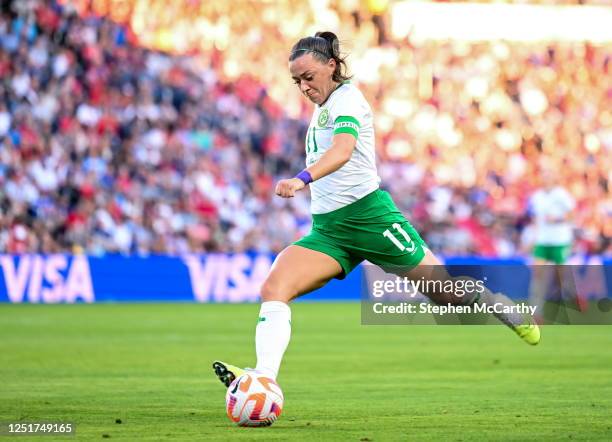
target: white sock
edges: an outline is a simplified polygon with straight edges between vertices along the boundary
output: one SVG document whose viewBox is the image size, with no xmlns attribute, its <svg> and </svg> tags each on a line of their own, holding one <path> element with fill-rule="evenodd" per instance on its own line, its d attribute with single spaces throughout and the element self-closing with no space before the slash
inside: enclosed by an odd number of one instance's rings
<svg viewBox="0 0 612 442">
<path fill-rule="evenodd" d="M 291 331 L 291 311 L 287 303 L 279 301 L 262 302 L 259 316 L 259 320 L 256 329 L 256 348 L 257 360 L 256 371 L 260 372 L 274 379 L 277 377 L 283 355 L 289 343 Z"/>
<path fill-rule="evenodd" d="M 506 307 L 513 307 L 517 305 L 512 300 L 502 293 L 493 293 L 486 287 L 484 287 L 484 291 L 480 292 L 473 291 L 469 297 L 464 298 L 464 305 L 471 305 L 476 304 L 485 305 L 492 307 L 496 304 L 500 304 Z M 513 309 L 509 308 L 508 313 L 500 312 L 499 313 L 495 312 L 493 314 L 496 318 L 509 327 L 512 328 L 526 323 L 526 321 L 522 314 L 518 313 L 513 313 Z"/>
</svg>

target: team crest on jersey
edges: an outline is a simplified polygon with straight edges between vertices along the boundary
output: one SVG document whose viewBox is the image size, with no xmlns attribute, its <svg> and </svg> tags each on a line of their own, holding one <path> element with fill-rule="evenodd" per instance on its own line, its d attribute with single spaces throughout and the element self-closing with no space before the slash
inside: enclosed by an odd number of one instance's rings
<svg viewBox="0 0 612 442">
<path fill-rule="evenodd" d="M 329 117 L 329 113 L 328 109 L 324 109 L 319 113 L 318 120 L 318 126 L 321 127 L 325 127 L 327 124 Z"/>
</svg>

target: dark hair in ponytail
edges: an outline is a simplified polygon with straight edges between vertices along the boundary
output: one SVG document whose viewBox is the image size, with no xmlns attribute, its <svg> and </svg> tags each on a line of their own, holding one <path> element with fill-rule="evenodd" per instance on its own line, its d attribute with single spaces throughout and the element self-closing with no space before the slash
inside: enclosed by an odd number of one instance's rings
<svg viewBox="0 0 612 442">
<path fill-rule="evenodd" d="M 332 75 L 332 81 L 339 83 L 345 81 L 352 77 L 346 74 L 347 68 L 345 60 L 347 58 L 340 55 L 340 44 L 337 36 L 331 32 L 317 32 L 314 37 L 306 37 L 299 40 L 293 47 L 288 60 L 292 61 L 307 53 L 311 53 L 316 58 L 323 63 L 327 63 L 330 58 L 336 60 L 336 67 Z"/>
</svg>

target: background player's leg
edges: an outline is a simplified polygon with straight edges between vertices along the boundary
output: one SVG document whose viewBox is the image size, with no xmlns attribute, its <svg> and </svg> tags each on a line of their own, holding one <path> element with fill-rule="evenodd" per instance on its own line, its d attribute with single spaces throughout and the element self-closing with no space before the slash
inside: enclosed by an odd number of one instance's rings
<svg viewBox="0 0 612 442">
<path fill-rule="evenodd" d="M 544 309 L 546 301 L 547 291 L 551 286 L 553 282 L 552 280 L 554 272 L 553 267 L 554 263 L 535 255 L 533 261 L 531 268 L 531 278 L 529 288 L 529 298 L 530 304 L 536 307 L 536 319 L 542 324 L 544 320 Z"/>
<path fill-rule="evenodd" d="M 292 299 L 316 289 L 326 284 L 329 280 L 342 272 L 342 268 L 336 260 L 323 253 L 295 245 L 291 245 L 282 251 L 276 259 L 267 278 L 262 285 L 261 294 L 262 301 L 256 333 L 256 347 L 257 361 L 256 370 L 274 379 L 276 378 L 284 353 L 289 343 L 291 331 L 291 312 L 288 304 Z"/>
</svg>

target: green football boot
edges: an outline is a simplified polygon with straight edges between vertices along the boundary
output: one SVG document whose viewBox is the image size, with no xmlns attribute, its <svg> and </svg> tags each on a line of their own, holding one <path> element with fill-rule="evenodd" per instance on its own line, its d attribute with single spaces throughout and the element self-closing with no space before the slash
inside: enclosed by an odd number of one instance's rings
<svg viewBox="0 0 612 442">
<path fill-rule="evenodd" d="M 525 342 L 531 345 L 537 345 L 541 339 L 541 335 L 539 326 L 533 322 L 529 322 L 531 323 L 514 326 L 513 329 L 518 336 Z"/>
<path fill-rule="evenodd" d="M 212 365 L 216 375 L 223 384 L 227 387 L 237 378 L 241 376 L 245 373 L 245 369 L 240 368 L 220 361 L 214 361 Z"/>
</svg>

